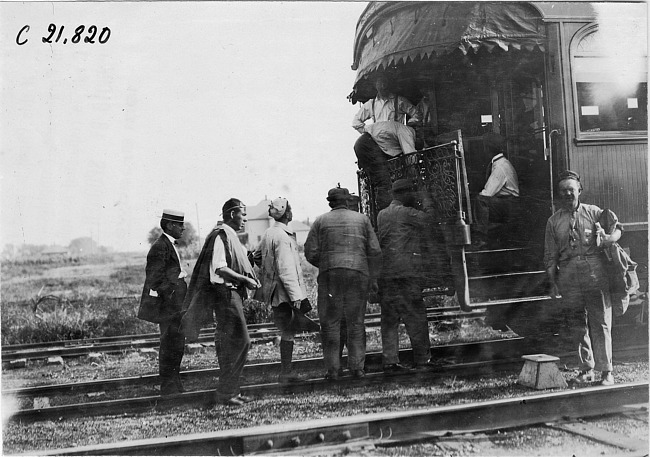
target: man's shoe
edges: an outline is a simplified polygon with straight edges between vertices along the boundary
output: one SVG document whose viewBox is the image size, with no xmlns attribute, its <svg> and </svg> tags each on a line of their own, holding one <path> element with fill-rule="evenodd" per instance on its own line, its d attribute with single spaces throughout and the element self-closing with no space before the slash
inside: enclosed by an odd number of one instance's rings
<svg viewBox="0 0 650 457">
<path fill-rule="evenodd" d="M 160 396 L 166 396 L 173 395 L 181 393 L 179 389 L 177 384 L 174 379 L 167 379 L 161 383 L 160 390 Z"/>
<path fill-rule="evenodd" d="M 610 372 L 602 372 L 601 385 L 606 386 L 611 386 L 615 384 L 615 381 L 612 373 Z"/>
<path fill-rule="evenodd" d="M 174 384 L 179 393 L 183 393 L 187 391 L 186 390 L 183 385 L 181 381 L 180 376 L 177 376 L 174 380 Z"/>
<path fill-rule="evenodd" d="M 361 379 L 365 377 L 365 373 L 364 370 L 360 369 L 356 369 L 358 370 L 353 370 L 352 373 L 353 378 L 357 379 Z"/>
<path fill-rule="evenodd" d="M 174 386 L 167 386 L 169 387 L 161 388 L 160 393 L 161 396 L 165 396 L 176 395 L 182 393 Z"/>
<path fill-rule="evenodd" d="M 339 376 L 337 372 L 332 372 L 328 371 L 325 375 L 324 377 L 327 381 L 334 382 L 338 381 L 339 380 Z"/>
<path fill-rule="evenodd" d="M 595 381 L 595 375 L 593 370 L 587 370 L 589 371 L 584 371 L 574 378 L 572 382 L 575 384 L 581 385 L 588 384 Z"/>
<path fill-rule="evenodd" d="M 394 364 L 383 365 L 383 372 L 387 374 L 392 374 L 405 373 L 410 371 L 408 368 L 398 363 Z"/>
<path fill-rule="evenodd" d="M 238 407 L 244 405 L 245 402 L 239 397 L 241 396 L 236 396 L 231 398 L 224 401 L 223 402 L 224 405 L 229 406 L 234 406 Z"/>
<path fill-rule="evenodd" d="M 247 396 L 239 394 L 236 398 L 237 398 L 243 402 L 244 403 L 248 403 L 254 401 L 254 398 L 252 397 Z"/>
<path fill-rule="evenodd" d="M 286 384 L 303 381 L 302 380 L 302 379 L 298 374 L 291 372 L 287 373 L 281 373 L 278 378 L 278 383 L 281 384 Z"/>
<path fill-rule="evenodd" d="M 413 370 L 417 372 L 424 372 L 433 370 L 436 366 L 430 362 L 425 362 L 427 363 L 417 363 L 413 366 Z"/>
</svg>

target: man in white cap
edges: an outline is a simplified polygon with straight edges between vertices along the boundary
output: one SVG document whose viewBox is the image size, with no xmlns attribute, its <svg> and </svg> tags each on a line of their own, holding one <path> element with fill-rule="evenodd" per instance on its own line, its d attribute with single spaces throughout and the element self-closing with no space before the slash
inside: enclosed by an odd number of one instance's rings
<svg viewBox="0 0 650 457">
<path fill-rule="evenodd" d="M 182 307 L 187 289 L 185 278 L 187 274 L 181 267 L 180 256 L 176 247 L 176 241 L 182 236 L 184 229 L 184 212 L 172 210 L 164 210 L 160 222 L 163 232 L 160 236 L 152 245 L 147 256 L 146 276 L 138 314 L 140 319 L 159 324 L 160 328 L 159 373 L 161 395 L 167 395 L 185 392 L 180 379 L 180 366 L 184 351 L 185 339 L 179 330 Z"/>
<path fill-rule="evenodd" d="M 296 327 L 291 323 L 295 313 L 300 312 L 301 305 L 307 298 L 305 283 L 300 263 L 296 235 L 287 225 L 292 219 L 292 209 L 287 199 L 279 197 L 273 200 L 269 206 L 268 215 L 275 220 L 275 224 L 266 230 L 259 245 L 254 254 L 255 263 L 261 268 L 260 278 L 263 286 L 257 291 L 256 297 L 272 306 L 274 323 L 281 332 L 280 348 L 281 364 L 280 383 L 287 383 L 299 381 L 300 377 L 292 371 L 292 357 Z"/>
</svg>

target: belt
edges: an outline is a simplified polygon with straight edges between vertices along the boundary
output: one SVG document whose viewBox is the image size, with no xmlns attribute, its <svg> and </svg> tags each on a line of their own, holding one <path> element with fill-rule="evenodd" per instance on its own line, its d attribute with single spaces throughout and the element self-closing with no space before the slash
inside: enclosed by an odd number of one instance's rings
<svg viewBox="0 0 650 457">
<path fill-rule="evenodd" d="M 579 255 L 571 257 L 568 258 L 561 262 L 562 264 L 566 264 L 573 260 L 584 260 L 582 261 L 589 260 L 598 260 L 602 258 L 603 257 L 599 254 L 594 254 L 590 255 Z"/>
</svg>

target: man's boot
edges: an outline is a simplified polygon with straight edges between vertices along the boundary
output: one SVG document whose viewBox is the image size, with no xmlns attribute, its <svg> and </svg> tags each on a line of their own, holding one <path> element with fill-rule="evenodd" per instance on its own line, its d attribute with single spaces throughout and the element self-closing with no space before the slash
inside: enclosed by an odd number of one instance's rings
<svg viewBox="0 0 650 457">
<path fill-rule="evenodd" d="M 280 345 L 281 367 L 281 372 L 278 380 L 280 384 L 283 384 L 300 381 L 300 377 L 292 371 L 292 355 L 294 343 L 293 341 L 289 341 L 281 340 Z"/>
</svg>

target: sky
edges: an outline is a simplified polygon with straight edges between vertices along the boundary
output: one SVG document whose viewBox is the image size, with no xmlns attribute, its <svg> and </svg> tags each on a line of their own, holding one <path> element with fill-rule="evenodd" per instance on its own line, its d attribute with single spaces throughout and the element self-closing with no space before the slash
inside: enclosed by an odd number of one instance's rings
<svg viewBox="0 0 650 457">
<path fill-rule="evenodd" d="M 351 128 L 352 117 L 359 108 L 347 100 L 356 75 L 351 69 L 355 25 L 366 2 L 53 2 L 0 2 L 0 244 L 28 244 L 67 245 L 74 238 L 91 237 L 100 245 L 123 251 L 148 250 L 147 233 L 158 224 L 163 208 L 185 211 L 185 217 L 204 237 L 219 219 L 221 205 L 232 196 L 251 206 L 265 198 L 288 197 L 296 220 L 312 219 L 330 209 L 325 198 L 329 189 L 339 184 L 357 193 L 355 156 L 352 147 L 359 134 Z M 98 26 L 95 43 L 72 43 L 77 26 Z M 50 43 L 43 43 L 51 23 L 56 27 Z M 111 32 L 104 32 L 102 45 L 97 38 L 106 26 Z"/>
</svg>

